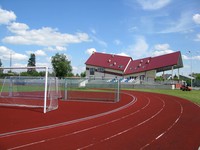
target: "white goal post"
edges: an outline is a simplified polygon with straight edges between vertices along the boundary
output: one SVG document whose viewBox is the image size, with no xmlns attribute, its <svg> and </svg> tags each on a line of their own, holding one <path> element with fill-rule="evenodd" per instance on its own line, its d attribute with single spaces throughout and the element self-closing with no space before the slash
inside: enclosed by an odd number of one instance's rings
<svg viewBox="0 0 200 150">
<path fill-rule="evenodd" d="M 49 76 L 49 68 L 46 66 L 37 66 L 35 67 L 0 67 L 0 106 L 16 106 L 36 108 L 43 108 L 43 112 L 45 113 L 49 111 L 54 110 L 58 108 L 58 99 L 60 96 L 58 83 L 58 79 L 55 77 Z M 38 74 L 33 76 L 33 72 Z"/>
</svg>

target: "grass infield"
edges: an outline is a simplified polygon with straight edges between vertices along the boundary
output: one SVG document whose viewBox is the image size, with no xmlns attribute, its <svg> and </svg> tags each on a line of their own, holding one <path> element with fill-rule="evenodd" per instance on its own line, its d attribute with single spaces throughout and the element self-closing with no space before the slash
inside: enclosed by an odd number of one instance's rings
<svg viewBox="0 0 200 150">
<path fill-rule="evenodd" d="M 168 89 L 170 90 L 158 89 L 125 89 L 127 90 L 131 90 L 140 91 L 156 93 L 164 94 L 180 97 L 188 100 L 196 104 L 200 105 L 200 90 L 185 91 L 177 90 L 179 89 L 175 90 Z M 67 90 L 75 91 L 79 91 L 96 92 L 108 92 L 108 90 L 106 89 L 96 89 L 80 88 L 71 88 Z M 31 91 L 33 90 L 32 87 L 27 88 L 27 86 L 25 86 L 26 88 L 25 92 L 26 91 Z M 42 91 L 41 87 L 38 87 L 37 90 L 41 90 Z M 20 91 L 24 91 L 24 88 L 21 88 Z M 0 84 L 0 88 L 1 90 L 1 86 Z"/>
<path fill-rule="evenodd" d="M 158 93 L 163 94 L 175 96 L 186 99 L 196 104 L 200 105 L 200 90 L 185 91 L 177 90 L 179 89 L 174 90 L 168 89 L 170 90 L 158 89 L 125 89 L 128 90 L 142 91 L 147 92 Z"/>
</svg>

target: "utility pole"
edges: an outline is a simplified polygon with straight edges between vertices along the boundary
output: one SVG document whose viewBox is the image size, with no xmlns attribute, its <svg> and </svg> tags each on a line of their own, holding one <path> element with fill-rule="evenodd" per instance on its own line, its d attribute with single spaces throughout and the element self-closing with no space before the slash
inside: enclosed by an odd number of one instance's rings
<svg viewBox="0 0 200 150">
<path fill-rule="evenodd" d="M 193 60 L 192 56 L 192 52 L 190 50 L 189 53 L 191 56 L 191 87 L 193 87 L 192 82 L 193 78 L 192 80 L 192 58 Z"/>
<path fill-rule="evenodd" d="M 12 66 L 12 52 L 10 50 L 10 69 Z M 11 68 L 10 71 L 11 73 Z"/>
</svg>

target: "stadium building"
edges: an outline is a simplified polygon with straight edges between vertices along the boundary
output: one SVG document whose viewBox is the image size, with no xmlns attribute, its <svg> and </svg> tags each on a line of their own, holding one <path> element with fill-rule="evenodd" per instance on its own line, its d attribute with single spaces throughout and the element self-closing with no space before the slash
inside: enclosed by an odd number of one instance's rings
<svg viewBox="0 0 200 150">
<path fill-rule="evenodd" d="M 118 55 L 110 54 L 95 52 L 91 55 L 85 63 L 86 65 L 86 76 L 89 78 L 112 78 L 116 77 L 121 78 L 132 80 L 145 81 L 154 81 L 155 77 L 156 77 L 156 73 L 163 72 L 164 75 L 166 70 L 167 71 L 171 70 L 172 77 L 175 69 L 178 69 L 178 78 L 179 76 L 179 68 L 183 67 L 182 57 L 180 51 L 172 53 L 154 57 L 148 57 L 140 59 L 134 60 L 130 57 L 126 56 L 122 56 Z"/>
</svg>

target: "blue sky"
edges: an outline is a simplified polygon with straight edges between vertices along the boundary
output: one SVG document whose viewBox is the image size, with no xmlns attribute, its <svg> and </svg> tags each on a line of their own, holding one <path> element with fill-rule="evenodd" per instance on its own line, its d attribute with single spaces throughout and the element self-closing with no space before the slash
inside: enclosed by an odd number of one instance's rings
<svg viewBox="0 0 200 150">
<path fill-rule="evenodd" d="M 192 71 L 196 73 L 200 73 L 198 66 L 200 62 L 200 0 L 194 0 L 187 1 L 179 0 L 91 0 L 31 0 L 33 1 L 21 0 L 16 1 L 8 0 L 0 0 L 0 58 L 4 67 L 10 67 L 10 53 L 12 53 L 12 66 L 26 66 L 31 53 L 36 53 L 36 65 L 46 65 L 51 66 L 51 57 L 58 53 L 66 55 L 71 62 L 74 73 L 79 73 L 85 70 L 85 62 L 93 51 L 118 54 L 130 56 L 135 59 L 151 56 L 156 56 L 181 50 L 184 66 L 180 71 L 180 74 L 187 75 L 191 72 L 191 63 L 192 65 Z"/>
</svg>

